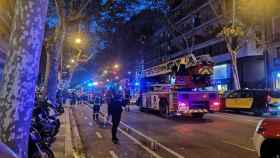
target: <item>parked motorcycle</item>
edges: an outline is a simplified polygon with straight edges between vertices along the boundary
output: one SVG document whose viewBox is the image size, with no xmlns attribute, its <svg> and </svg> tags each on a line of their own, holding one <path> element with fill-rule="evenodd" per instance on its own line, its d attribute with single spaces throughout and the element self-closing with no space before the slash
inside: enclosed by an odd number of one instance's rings
<svg viewBox="0 0 280 158">
<path fill-rule="evenodd" d="M 29 142 L 29 157 L 32 158 L 54 158 L 54 155 L 50 148 L 52 144 L 55 140 L 55 137 L 59 131 L 60 125 L 59 115 L 61 115 L 64 111 L 62 104 L 53 105 L 48 99 L 43 99 L 40 94 L 39 92 L 37 95 L 36 93 L 35 106 L 33 112 L 32 125 L 30 129 Z"/>
</svg>

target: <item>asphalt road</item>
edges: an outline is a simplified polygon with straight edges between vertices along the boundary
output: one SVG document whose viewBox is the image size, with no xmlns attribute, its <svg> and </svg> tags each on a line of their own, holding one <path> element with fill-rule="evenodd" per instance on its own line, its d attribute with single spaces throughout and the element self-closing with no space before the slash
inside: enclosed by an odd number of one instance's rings
<svg viewBox="0 0 280 158">
<path fill-rule="evenodd" d="M 99 122 L 92 121 L 92 114 L 91 110 L 88 106 L 80 105 L 74 111 L 88 157 L 103 158 L 103 157 L 122 158 L 128 157 L 131 158 L 144 158 L 149 157 L 168 158 L 248 158 L 256 158 L 257 155 L 252 142 L 252 138 L 256 125 L 261 118 L 252 116 L 226 113 L 220 113 L 208 114 L 202 119 L 180 118 L 170 119 L 166 119 L 152 113 L 146 112 L 144 113 L 139 111 L 138 108 L 134 107 L 128 112 L 123 112 L 121 128 L 124 132 L 119 132 L 120 140 L 120 145 L 115 145 L 111 143 L 110 126 L 103 127 L 103 121 Z M 145 147 L 150 149 L 153 151 L 148 151 Z M 100 134 L 102 138 L 97 137 Z M 115 154 L 111 154 L 113 150 Z M 151 156 L 153 153 L 157 155 Z M 128 125 L 129 130 L 126 129 Z"/>
<path fill-rule="evenodd" d="M 252 143 L 252 137 L 256 126 L 260 118 L 249 116 L 242 116 L 234 114 L 219 113 L 206 115 L 203 119 L 199 119 L 183 118 L 168 120 L 152 114 L 139 112 L 139 111 L 135 109 L 130 112 L 124 114 L 123 122 L 142 132 L 184 156 L 190 158 L 256 158 L 257 156 Z"/>
</svg>

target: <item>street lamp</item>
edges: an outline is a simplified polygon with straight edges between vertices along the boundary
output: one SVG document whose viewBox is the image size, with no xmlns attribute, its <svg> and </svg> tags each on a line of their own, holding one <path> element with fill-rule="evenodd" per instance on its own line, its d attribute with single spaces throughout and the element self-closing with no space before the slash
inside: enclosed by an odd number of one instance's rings
<svg viewBox="0 0 280 158">
<path fill-rule="evenodd" d="M 71 59 L 71 63 L 75 63 L 75 60 L 73 59 Z"/>
<path fill-rule="evenodd" d="M 76 38 L 75 41 L 76 44 L 79 44 L 83 41 L 79 38 Z"/>
<path fill-rule="evenodd" d="M 70 68 L 71 66 L 70 65 L 66 65 L 66 68 Z"/>
<path fill-rule="evenodd" d="M 113 67 L 116 69 L 120 68 L 119 67 L 118 63 L 117 65 L 116 63 Z"/>
</svg>

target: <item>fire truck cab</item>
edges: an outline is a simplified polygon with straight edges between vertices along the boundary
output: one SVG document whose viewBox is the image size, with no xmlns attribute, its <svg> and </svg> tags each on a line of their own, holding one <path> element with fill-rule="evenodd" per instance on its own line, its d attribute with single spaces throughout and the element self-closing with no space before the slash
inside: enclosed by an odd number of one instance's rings
<svg viewBox="0 0 280 158">
<path fill-rule="evenodd" d="M 203 91 L 202 88 L 210 85 L 210 77 L 213 72 L 213 63 L 210 59 L 210 57 L 203 57 L 196 58 L 193 56 L 185 56 L 178 59 L 173 60 L 163 64 L 148 69 L 144 71 L 144 76 L 141 81 L 141 92 L 140 96 L 141 100 L 140 109 L 150 109 L 159 111 L 161 115 L 166 117 L 179 115 L 197 117 L 201 118 L 206 113 L 210 110 L 211 105 L 215 105 L 219 104 L 219 95 L 215 92 Z"/>
</svg>

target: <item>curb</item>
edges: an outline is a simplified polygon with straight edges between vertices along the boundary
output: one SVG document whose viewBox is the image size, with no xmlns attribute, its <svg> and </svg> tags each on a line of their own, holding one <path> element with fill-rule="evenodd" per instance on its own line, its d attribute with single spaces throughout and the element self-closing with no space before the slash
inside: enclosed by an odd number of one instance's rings
<svg viewBox="0 0 280 158">
<path fill-rule="evenodd" d="M 74 114 L 73 116 L 72 108 L 69 108 L 69 113 L 71 120 L 70 118 L 71 128 L 71 135 L 69 136 L 72 136 L 72 147 L 73 151 L 72 153 L 74 158 L 86 158 L 86 156 L 82 141 L 80 136 L 76 121 Z"/>
<path fill-rule="evenodd" d="M 72 144 L 73 140 L 72 142 L 71 127 L 69 113 L 69 107 L 65 107 L 65 141 L 64 146 L 65 144 L 65 150 L 64 157 L 67 158 L 72 158 L 73 156 L 73 146 Z"/>
</svg>

